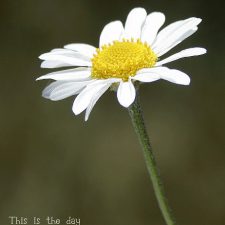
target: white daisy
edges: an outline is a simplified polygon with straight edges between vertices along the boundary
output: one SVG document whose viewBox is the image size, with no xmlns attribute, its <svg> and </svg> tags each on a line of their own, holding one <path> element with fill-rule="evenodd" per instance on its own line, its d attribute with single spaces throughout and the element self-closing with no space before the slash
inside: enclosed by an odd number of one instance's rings
<svg viewBox="0 0 225 225">
<path fill-rule="evenodd" d="M 115 21 L 108 24 L 104 27 L 100 37 L 99 49 L 87 44 L 69 44 L 60 49 L 54 49 L 48 53 L 42 54 L 39 58 L 44 60 L 41 65 L 42 68 L 76 67 L 75 68 L 53 72 L 37 78 L 37 80 L 50 79 L 56 80 L 43 90 L 43 97 L 55 101 L 63 99 L 73 95 L 77 95 L 73 104 L 72 110 L 77 115 L 86 110 L 85 116 L 85 120 L 89 118 L 90 113 L 98 99 L 112 86 L 117 89 L 117 97 L 120 104 L 125 107 L 129 107 L 133 103 L 136 93 L 134 82 L 152 82 L 161 79 L 178 84 L 187 85 L 191 82 L 188 75 L 178 70 L 170 69 L 163 65 L 180 58 L 201 55 L 207 52 L 204 48 L 195 47 L 186 49 L 161 60 L 162 56 L 185 39 L 197 31 L 201 19 L 193 17 L 183 20 L 177 21 L 167 26 L 159 32 L 159 30 L 165 21 L 165 17 L 163 13 L 159 12 L 152 12 L 148 16 L 144 8 L 134 8 L 128 15 L 125 26 L 119 21 Z"/>
</svg>

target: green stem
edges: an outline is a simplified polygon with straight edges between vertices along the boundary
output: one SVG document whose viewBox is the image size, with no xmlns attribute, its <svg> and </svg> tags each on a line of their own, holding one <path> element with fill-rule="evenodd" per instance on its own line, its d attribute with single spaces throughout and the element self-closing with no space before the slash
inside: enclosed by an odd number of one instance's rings
<svg viewBox="0 0 225 225">
<path fill-rule="evenodd" d="M 175 225 L 175 222 L 172 216 L 164 191 L 159 173 L 157 169 L 156 163 L 152 150 L 147 132 L 142 114 L 142 113 L 139 101 L 139 95 L 137 90 L 137 95 L 134 103 L 128 108 L 132 123 L 138 137 L 140 143 L 143 150 L 147 168 L 152 182 L 153 183 L 153 187 L 158 203 L 160 209 L 165 220 L 167 225 Z"/>
</svg>

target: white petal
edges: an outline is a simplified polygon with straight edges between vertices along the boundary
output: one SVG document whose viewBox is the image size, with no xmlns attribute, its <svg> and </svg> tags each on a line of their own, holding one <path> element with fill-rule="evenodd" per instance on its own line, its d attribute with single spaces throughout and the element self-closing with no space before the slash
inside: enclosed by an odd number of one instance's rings
<svg viewBox="0 0 225 225">
<path fill-rule="evenodd" d="M 48 57 L 51 56 L 59 55 L 64 56 L 78 58 L 86 61 L 90 61 L 90 57 L 79 52 L 72 50 L 61 48 L 57 48 L 55 49 L 54 49 L 49 52 L 43 54 L 39 56 L 40 59 L 45 60 L 49 60 Z"/>
<path fill-rule="evenodd" d="M 128 82 L 125 82 L 121 81 L 117 91 L 117 97 L 120 104 L 125 107 L 129 107 L 133 102 L 135 100 L 136 92 L 133 84 L 130 79 Z"/>
<path fill-rule="evenodd" d="M 110 87 L 111 83 L 107 83 L 109 84 L 107 85 L 99 91 L 96 93 L 95 94 L 92 98 L 86 110 L 85 115 L 85 121 L 87 121 L 92 110 L 94 106 L 100 97 L 106 92 L 109 87 Z"/>
<path fill-rule="evenodd" d="M 191 84 L 190 83 L 190 79 L 188 75 L 183 72 L 179 71 L 180 70 L 171 69 L 166 72 L 168 73 L 164 73 L 161 77 L 163 79 L 176 84 L 187 85 Z"/>
<path fill-rule="evenodd" d="M 171 42 L 169 46 L 168 44 L 165 48 L 163 48 L 157 53 L 156 53 L 158 57 L 162 56 L 163 55 L 173 48 L 187 38 L 196 32 L 198 28 L 196 27 L 191 30 L 189 30 L 180 37 L 179 39 L 175 40 L 173 41 L 175 42 Z"/>
<path fill-rule="evenodd" d="M 125 25 L 124 38 L 128 39 L 132 38 L 137 39 L 141 37 L 141 33 L 142 27 L 146 19 L 147 14 L 145 10 L 146 9 L 140 8 L 134 8 L 133 11 L 132 9 L 128 15 Z"/>
<path fill-rule="evenodd" d="M 124 30 L 122 23 L 119 21 L 115 21 L 108 24 L 104 27 L 100 36 L 100 41 L 99 45 L 100 47 L 104 45 L 108 44 L 114 41 L 115 40 L 119 40 Z"/>
<path fill-rule="evenodd" d="M 150 14 L 149 14 L 146 19 L 144 26 L 142 30 L 141 37 L 142 42 L 146 42 L 150 45 L 152 44 L 155 39 L 159 29 L 164 24 L 165 20 L 165 15 L 163 13 L 159 12 L 154 12 Z"/>
<path fill-rule="evenodd" d="M 64 46 L 64 48 L 76 51 L 91 58 L 92 58 L 94 53 L 96 52 L 96 48 L 92 46 L 87 44 L 82 44 L 76 43 L 74 44 L 69 44 Z"/>
<path fill-rule="evenodd" d="M 137 80 L 143 82 L 153 82 L 160 79 L 160 75 L 150 71 L 152 70 L 150 69 L 143 69 L 139 71 L 138 71 L 136 75 L 133 77 L 132 78 L 132 79 Z"/>
<path fill-rule="evenodd" d="M 184 39 L 188 37 L 192 34 L 197 30 L 197 26 L 201 21 L 201 19 L 197 18 L 190 18 L 183 21 L 179 21 L 172 24 L 168 26 L 161 31 L 159 33 L 157 37 L 155 42 L 154 42 L 152 47 L 155 53 L 159 56 L 161 56 L 163 51 L 166 49 L 171 49 L 170 45 L 171 46 L 174 46 L 175 42 L 177 44 L 184 40 Z"/>
<path fill-rule="evenodd" d="M 59 81 L 55 81 L 45 88 L 42 93 L 42 96 L 48 99 L 55 101 L 61 100 L 65 98 L 69 97 L 78 93 L 89 83 L 87 82 L 69 82 Z"/>
<path fill-rule="evenodd" d="M 91 73 L 91 69 L 89 68 L 84 68 L 80 67 L 80 68 L 71 69 L 54 72 L 44 75 L 36 79 L 36 80 L 51 79 L 58 80 L 62 80 L 66 81 L 71 80 L 76 81 L 89 80 Z"/>
<path fill-rule="evenodd" d="M 94 81 L 85 88 L 76 98 L 73 104 L 73 105 L 72 109 L 75 115 L 77 115 L 79 114 L 87 108 L 90 103 L 91 99 L 99 92 L 107 86 L 117 80 L 118 79 L 109 79 L 105 80 L 96 80 Z"/>
<path fill-rule="evenodd" d="M 150 72 L 155 73 L 159 75 L 160 75 L 161 79 L 163 79 L 173 83 L 184 85 L 189 85 L 190 81 L 190 79 L 188 75 L 178 70 L 172 69 L 170 69 L 166 67 L 156 67 L 148 69 L 149 71 Z"/>
<path fill-rule="evenodd" d="M 52 49 L 49 53 L 56 54 L 60 54 L 65 55 L 72 54 L 75 52 L 73 51 L 68 49 L 60 48 L 54 48 L 56 49 Z"/>
<path fill-rule="evenodd" d="M 86 57 L 78 53 L 74 52 L 68 53 L 64 53 L 50 52 L 48 53 L 42 54 L 42 55 L 38 57 L 43 60 L 56 61 L 60 62 L 64 64 L 64 63 L 69 64 L 75 66 L 91 66 L 91 62 L 89 58 L 88 60 L 88 57 Z"/>
<path fill-rule="evenodd" d="M 44 68 L 56 68 L 68 66 L 74 66 L 69 61 L 67 62 L 59 60 L 54 60 L 55 56 L 61 55 L 64 56 L 77 58 L 78 56 L 80 60 L 81 59 L 85 61 L 90 61 L 90 59 L 86 56 L 79 54 L 71 50 L 59 48 L 55 49 L 54 49 L 47 53 L 42 54 L 39 58 L 47 61 L 42 62 L 41 67 Z M 50 59 L 49 57 L 50 55 Z"/>
<path fill-rule="evenodd" d="M 168 25 L 164 28 L 158 33 L 156 38 L 154 42 L 152 43 L 152 47 L 153 49 L 157 47 L 166 40 L 166 38 L 170 35 L 183 24 L 187 22 L 184 20 L 179 20 L 181 21 L 177 21 L 172 23 Z"/>
<path fill-rule="evenodd" d="M 156 41 L 153 43 L 153 47 L 160 45 L 160 41 L 162 43 L 169 37 L 175 33 L 173 32 L 178 32 L 176 31 L 184 27 L 188 27 L 186 28 L 191 29 L 190 27 L 194 27 L 198 25 L 201 21 L 201 19 L 199 18 L 192 17 L 187 19 L 174 22 L 170 24 L 164 28 L 158 33 Z"/>
<path fill-rule="evenodd" d="M 174 54 L 167 58 L 156 63 L 156 66 L 160 66 L 167 63 L 177 60 L 181 58 L 195 56 L 201 55 L 206 53 L 206 49 L 197 47 L 193 48 L 191 48 L 183 50 L 175 54 Z"/>
<path fill-rule="evenodd" d="M 53 82 L 47 86 L 46 86 L 42 92 L 42 96 L 48 99 L 49 99 L 49 97 L 52 91 L 59 86 L 65 83 L 68 83 L 64 81 L 56 81 L 54 82 Z"/>
<path fill-rule="evenodd" d="M 72 66 L 72 65 L 67 63 L 63 63 L 59 61 L 45 60 L 47 61 L 43 61 L 41 64 L 41 68 L 56 68 L 65 67 Z"/>
</svg>

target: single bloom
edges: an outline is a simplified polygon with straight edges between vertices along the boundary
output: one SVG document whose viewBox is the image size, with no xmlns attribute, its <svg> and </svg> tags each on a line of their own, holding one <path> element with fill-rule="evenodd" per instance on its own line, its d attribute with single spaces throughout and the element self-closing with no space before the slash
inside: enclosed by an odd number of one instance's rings
<svg viewBox="0 0 225 225">
<path fill-rule="evenodd" d="M 72 67 L 70 69 L 53 72 L 37 78 L 37 80 L 49 79 L 56 80 L 43 90 L 42 97 L 55 101 L 63 99 L 77 94 L 72 107 L 75 116 L 86 110 L 85 116 L 85 120 L 87 120 L 94 106 L 100 97 L 111 87 L 117 92 L 117 97 L 120 104 L 125 107 L 129 107 L 135 99 L 136 92 L 134 82 L 152 82 L 161 79 L 174 83 L 184 85 L 189 85 L 190 79 L 188 75 L 178 70 L 168 68 L 164 65 L 175 60 L 186 57 L 201 55 L 206 53 L 205 48 L 196 47 L 183 50 L 166 58 L 162 59 L 160 58 L 174 47 L 197 31 L 201 19 L 193 17 L 187 19 L 174 22 L 160 30 L 165 21 L 165 15 L 160 12 L 152 12 L 148 16 L 144 8 L 134 8 L 128 15 L 124 27 L 121 21 L 114 21 L 107 24 L 103 29 L 100 36 L 99 48 L 86 44 L 75 43 L 64 46 L 64 48 L 54 49 L 47 53 L 43 54 L 39 57 L 42 61 L 41 68 L 49 68 Z"/>
</svg>

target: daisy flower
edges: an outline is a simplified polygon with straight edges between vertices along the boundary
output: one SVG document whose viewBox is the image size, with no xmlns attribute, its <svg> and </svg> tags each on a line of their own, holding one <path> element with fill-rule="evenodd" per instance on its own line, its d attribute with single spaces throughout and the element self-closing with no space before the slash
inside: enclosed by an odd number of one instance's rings
<svg viewBox="0 0 225 225">
<path fill-rule="evenodd" d="M 73 67 L 69 69 L 50 73 L 36 79 L 38 80 L 49 79 L 56 80 L 43 90 L 43 97 L 55 101 L 63 99 L 77 94 L 72 107 L 75 116 L 86 110 L 85 117 L 86 122 L 94 106 L 100 97 L 111 87 L 117 92 L 117 97 L 120 104 L 125 107 L 129 107 L 135 99 L 136 93 L 134 82 L 141 82 L 145 83 L 163 79 L 176 84 L 187 85 L 191 82 L 188 75 L 178 70 L 168 68 L 164 65 L 175 60 L 186 57 L 201 55 L 207 52 L 204 48 L 195 47 L 186 49 L 163 59 L 161 57 L 188 37 L 197 31 L 201 19 L 193 17 L 187 19 L 174 22 L 160 30 L 165 21 L 165 15 L 160 12 L 153 12 L 147 15 L 146 10 L 142 8 L 135 8 L 128 14 L 124 27 L 121 21 L 114 21 L 107 24 L 103 29 L 100 36 L 99 48 L 86 44 L 75 43 L 64 46 L 64 48 L 54 49 L 47 53 L 43 54 L 39 57 L 42 61 L 41 68 L 48 68 Z"/>
</svg>

